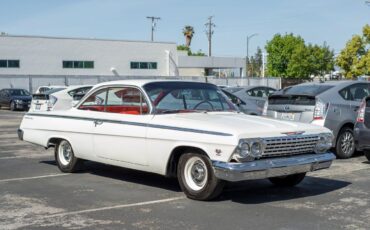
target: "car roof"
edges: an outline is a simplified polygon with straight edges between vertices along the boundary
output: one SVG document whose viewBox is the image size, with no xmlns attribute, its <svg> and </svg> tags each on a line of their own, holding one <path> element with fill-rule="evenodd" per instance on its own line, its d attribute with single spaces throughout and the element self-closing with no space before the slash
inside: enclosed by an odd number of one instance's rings
<svg viewBox="0 0 370 230">
<path fill-rule="evenodd" d="M 130 85 L 139 87 L 143 87 L 145 85 L 149 83 L 160 82 L 184 82 L 193 83 L 212 84 L 210 83 L 202 82 L 190 81 L 171 79 L 141 79 L 139 80 L 127 80 L 109 81 L 101 83 L 100 83 L 94 86 L 93 89 L 95 89 L 95 88 L 107 85 Z"/>
<path fill-rule="evenodd" d="M 53 95 L 68 94 L 68 92 L 73 90 L 81 88 L 90 87 L 91 87 L 92 89 L 93 85 L 72 85 L 74 86 L 69 86 L 66 88 L 62 90 L 52 93 Z"/>
<path fill-rule="evenodd" d="M 344 86 L 351 85 L 355 83 L 366 83 L 366 81 L 349 80 L 342 80 L 340 81 L 326 81 L 321 83 L 319 82 L 310 82 L 299 84 L 300 85 L 322 85 L 337 86 Z"/>
</svg>

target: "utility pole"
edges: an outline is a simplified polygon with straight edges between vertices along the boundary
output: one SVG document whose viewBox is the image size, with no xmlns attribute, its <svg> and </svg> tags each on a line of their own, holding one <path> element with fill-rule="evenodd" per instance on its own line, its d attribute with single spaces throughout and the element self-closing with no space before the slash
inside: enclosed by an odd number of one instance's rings
<svg viewBox="0 0 370 230">
<path fill-rule="evenodd" d="M 249 69 L 249 40 L 253 37 L 258 35 L 259 34 L 255 33 L 254 34 L 247 36 L 247 50 L 246 65 L 246 77 L 249 77 L 248 71 Z M 253 76 L 253 73 L 252 74 Z"/>
<path fill-rule="evenodd" d="M 160 17 L 148 16 L 146 18 L 151 20 L 151 40 L 153 43 L 154 39 L 154 33 L 156 25 L 156 21 L 161 19 Z"/>
<path fill-rule="evenodd" d="M 208 40 L 208 56 L 211 57 L 212 55 L 212 36 L 214 32 L 213 27 L 214 29 L 215 25 L 212 21 L 212 20 L 214 16 L 210 16 L 209 18 L 208 16 L 208 22 L 205 24 L 206 28 L 206 33 Z"/>
</svg>

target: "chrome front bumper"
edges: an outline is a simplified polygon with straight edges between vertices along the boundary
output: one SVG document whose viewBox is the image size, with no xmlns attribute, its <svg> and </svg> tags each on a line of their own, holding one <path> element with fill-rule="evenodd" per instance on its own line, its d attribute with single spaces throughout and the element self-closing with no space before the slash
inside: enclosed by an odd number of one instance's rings
<svg viewBox="0 0 370 230">
<path fill-rule="evenodd" d="M 335 157 L 334 153 L 327 152 L 329 153 L 317 154 L 301 155 L 297 156 L 276 158 L 257 160 L 249 162 L 241 163 L 222 162 L 214 161 L 212 162 L 215 175 L 217 178 L 228 181 L 238 181 L 269 178 L 313 171 L 329 168 Z"/>
</svg>

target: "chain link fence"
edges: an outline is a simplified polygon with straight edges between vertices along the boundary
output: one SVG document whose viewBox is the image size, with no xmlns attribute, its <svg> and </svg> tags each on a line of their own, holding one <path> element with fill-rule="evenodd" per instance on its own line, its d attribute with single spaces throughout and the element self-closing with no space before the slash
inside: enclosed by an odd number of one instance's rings
<svg viewBox="0 0 370 230">
<path fill-rule="evenodd" d="M 133 79 L 177 79 L 212 83 L 217 85 L 232 86 L 268 86 L 279 89 L 281 88 L 281 78 L 226 78 L 204 77 L 200 77 L 196 76 L 192 77 L 185 77 L 153 76 L 102 76 L 104 75 L 96 76 L 77 76 L 55 75 L 51 76 L 43 75 L 0 75 L 0 89 L 5 88 L 23 88 L 33 92 L 40 86 L 57 85 L 93 85 L 101 82 L 118 80 Z"/>
</svg>

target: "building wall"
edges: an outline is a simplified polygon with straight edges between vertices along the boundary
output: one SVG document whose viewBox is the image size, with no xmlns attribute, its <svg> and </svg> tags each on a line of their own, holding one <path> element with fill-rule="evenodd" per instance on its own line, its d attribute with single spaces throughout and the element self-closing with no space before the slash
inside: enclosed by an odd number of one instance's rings
<svg viewBox="0 0 370 230">
<path fill-rule="evenodd" d="M 205 69 L 203 68 L 181 68 L 177 69 L 179 70 L 179 75 L 182 76 L 204 76 L 205 74 Z"/>
<path fill-rule="evenodd" d="M 168 50 L 172 55 L 174 60 L 177 61 L 176 43 L 145 42 L 114 40 L 89 39 L 55 38 L 46 37 L 8 36 L 0 36 L 0 60 L 20 60 L 20 68 L 0 68 L 0 75 L 12 74 L 23 75 L 113 75 L 112 68 L 116 69 L 116 74 L 124 76 L 130 75 L 134 76 L 168 76 L 171 72 L 168 57 Z M 63 68 L 62 64 L 63 60 L 88 61 L 94 61 L 94 69 L 79 69 Z M 131 69 L 130 62 L 157 62 L 157 69 Z"/>
</svg>

